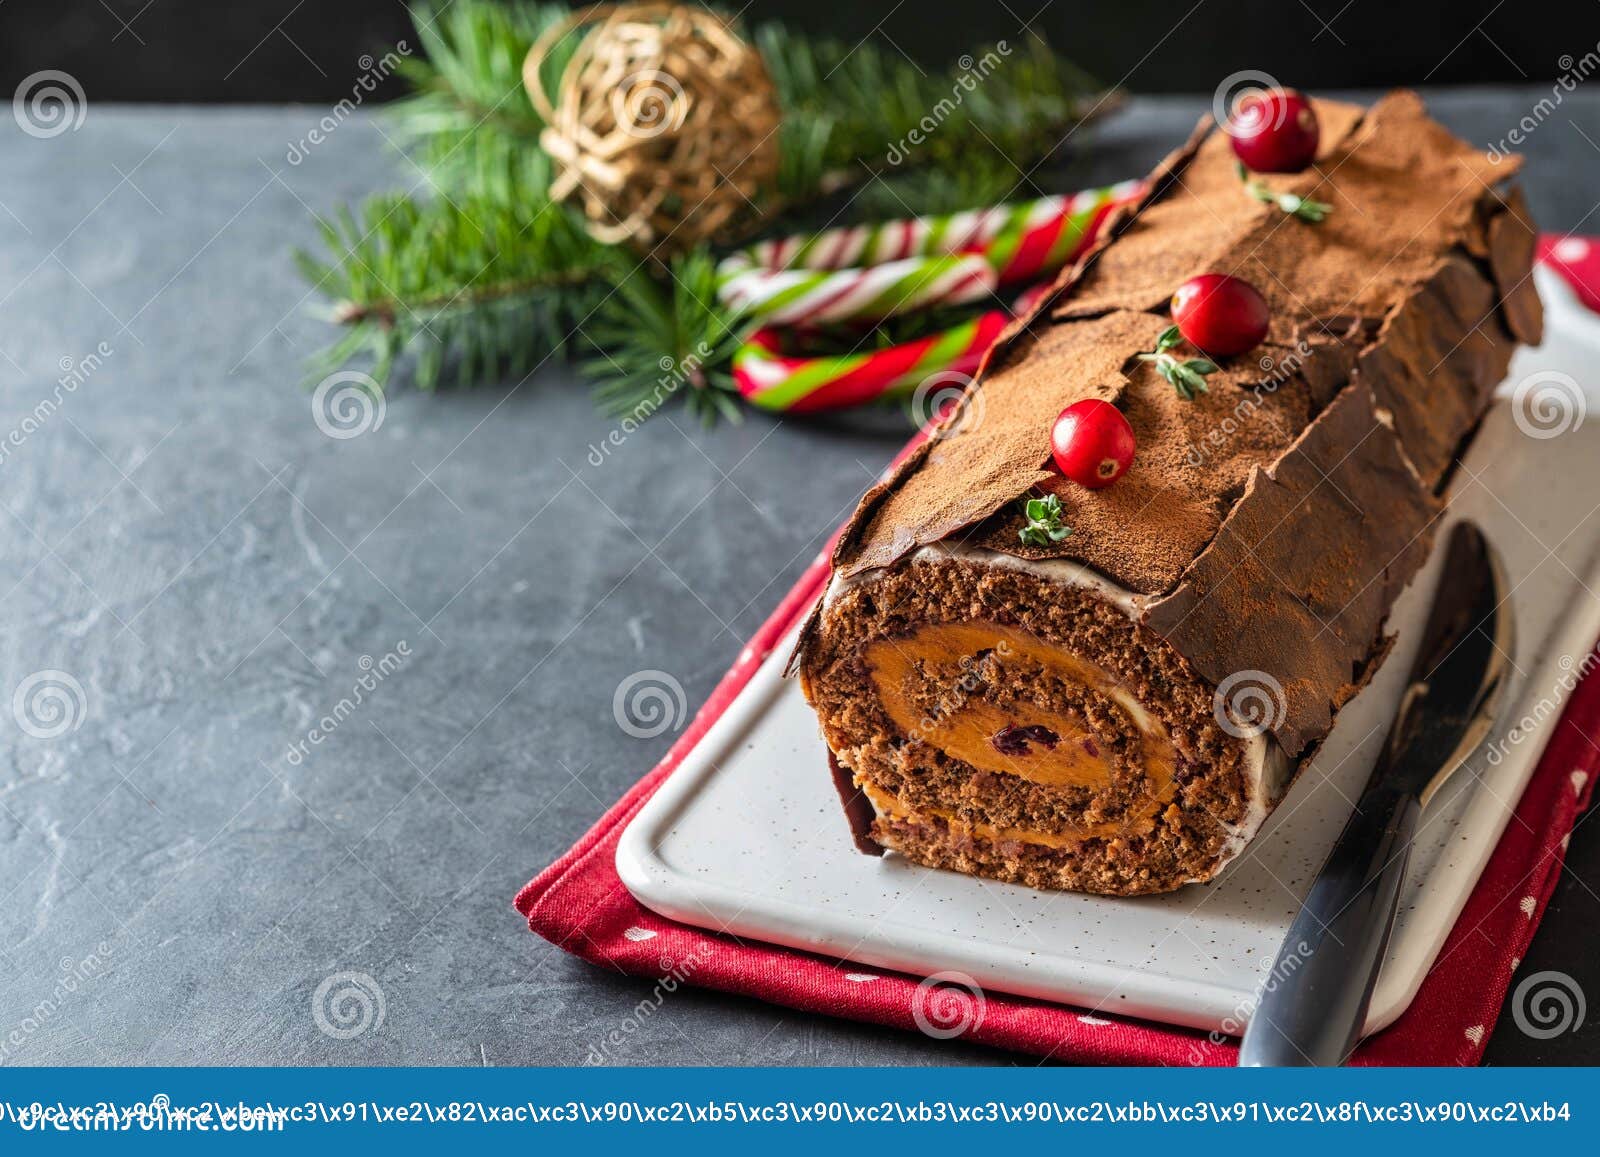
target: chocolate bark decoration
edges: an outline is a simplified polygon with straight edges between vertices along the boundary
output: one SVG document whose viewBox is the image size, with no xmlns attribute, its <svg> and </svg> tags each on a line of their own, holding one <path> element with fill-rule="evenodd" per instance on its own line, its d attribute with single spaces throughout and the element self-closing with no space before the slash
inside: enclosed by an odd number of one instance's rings
<svg viewBox="0 0 1600 1157">
<path fill-rule="evenodd" d="M 1364 362 L 1369 379 L 1402 358 L 1404 385 L 1376 385 L 1379 408 L 1389 412 L 1428 486 L 1442 479 L 1452 454 L 1472 428 L 1514 342 L 1508 323 L 1524 338 L 1537 335 L 1538 310 L 1525 293 L 1532 241 L 1516 194 L 1504 200 L 1488 184 L 1515 173 L 1515 160 L 1493 162 L 1428 119 L 1414 93 L 1388 95 L 1365 114 L 1354 106 L 1317 102 L 1325 140 L 1317 165 L 1308 173 L 1272 178 L 1273 187 L 1330 201 L 1336 209 L 1321 225 L 1300 223 L 1242 193 L 1225 136 L 1200 133 L 1161 165 L 1146 204 L 1114 221 L 1115 233 L 1061 280 L 1059 294 L 993 353 L 962 414 L 858 508 L 834 555 L 845 575 L 891 564 L 918 546 L 953 538 L 1028 557 L 1064 557 L 1083 562 L 1139 594 L 1158 596 L 1174 590 L 1187 567 L 1216 534 L 1256 468 L 1274 463 Z M 1149 364 L 1135 361 L 1162 328 L 1165 298 L 1185 277 L 1208 270 L 1238 273 L 1259 286 L 1274 309 L 1269 345 L 1223 363 L 1207 394 L 1182 402 Z M 1098 493 L 1057 485 L 1073 536 L 1044 550 L 1017 544 L 1010 506 L 1030 491 L 1050 485 L 1048 425 L 1060 408 L 1091 396 L 1119 404 L 1134 427 L 1141 451 L 1118 485 Z M 1397 353 L 1383 353 L 1385 326 L 1397 337 Z M 1474 260 L 1473 248 L 1490 252 L 1487 263 Z"/>
<path fill-rule="evenodd" d="M 1312 171 L 1267 179 L 1272 187 L 1332 203 L 1333 214 L 1316 226 L 1297 221 L 1242 192 L 1225 137 L 1201 131 L 1157 168 L 1144 203 L 1116 217 L 1101 242 L 992 353 L 958 415 L 861 503 L 834 552 L 837 576 L 894 566 L 920 546 L 966 544 L 1025 558 L 1073 560 L 1145 598 L 1145 622 L 1211 683 L 1245 671 L 1264 671 L 1282 686 L 1285 708 L 1271 731 L 1291 758 L 1312 750 L 1383 653 L 1381 626 L 1395 597 L 1427 555 L 1440 491 L 1477 426 L 1518 342 L 1539 340 L 1543 315 L 1531 281 L 1534 235 L 1520 192 L 1496 187 L 1518 169 L 1515 157 L 1495 162 L 1427 118 L 1416 95 L 1400 91 L 1363 110 L 1318 101 L 1324 146 Z M 1206 393 L 1186 402 L 1138 355 L 1165 326 L 1165 302 L 1175 285 L 1200 272 L 1229 272 L 1249 279 L 1267 296 L 1275 317 L 1267 343 L 1247 355 L 1223 360 Z M 1063 482 L 1049 466 L 1049 424 L 1064 406 L 1091 396 L 1119 405 L 1135 429 L 1139 456 L 1117 486 L 1094 492 Z M 1042 549 L 1018 542 L 1018 499 L 1047 490 L 1058 493 L 1072 536 Z M 809 622 L 802 643 L 829 629 L 824 615 Z"/>
<path fill-rule="evenodd" d="M 1291 758 L 1328 731 L 1333 714 L 1349 695 L 1378 639 L 1379 627 L 1395 597 L 1427 557 L 1438 502 L 1420 486 L 1393 430 L 1376 415 L 1371 391 L 1359 383 L 1342 392 L 1271 469 L 1258 469 L 1223 529 L 1189 569 L 1175 593 L 1149 606 L 1147 622 L 1211 682 L 1220 684 L 1238 672 L 1265 672 L 1282 686 L 1282 709 L 1271 730 Z"/>
<path fill-rule="evenodd" d="M 1371 386 L 1378 407 L 1390 415 L 1407 453 L 1427 487 L 1435 490 L 1445 475 L 1463 438 L 1474 428 L 1495 386 L 1502 378 L 1515 345 L 1498 320 L 1496 288 L 1467 257 L 1454 254 L 1443 260 L 1432 277 L 1404 308 L 1394 310 L 1358 362 L 1358 378 Z"/>
<path fill-rule="evenodd" d="M 1537 233 L 1528 216 L 1524 197 L 1520 188 L 1511 190 L 1505 201 L 1505 211 L 1493 217 L 1488 228 L 1489 261 L 1501 299 L 1501 305 L 1508 328 L 1519 341 L 1536 346 L 1543 338 L 1543 310 L 1531 277 Z"/>
<path fill-rule="evenodd" d="M 834 754 L 830 751 L 828 761 L 834 786 L 843 807 L 853 842 L 858 852 L 874 856 L 882 856 L 885 850 L 870 835 L 876 813 L 861 789 L 856 786 L 849 771 L 841 766 Z"/>
</svg>

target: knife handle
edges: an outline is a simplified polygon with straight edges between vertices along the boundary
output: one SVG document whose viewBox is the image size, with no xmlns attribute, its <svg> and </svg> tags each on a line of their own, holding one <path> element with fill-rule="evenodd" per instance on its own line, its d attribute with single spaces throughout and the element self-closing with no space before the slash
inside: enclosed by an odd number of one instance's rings
<svg viewBox="0 0 1600 1157">
<path fill-rule="evenodd" d="M 1239 1066 L 1338 1066 L 1345 1062 L 1359 1040 L 1390 933 L 1422 805 L 1413 793 L 1369 784 L 1316 880 L 1300 913 L 1293 922 L 1261 992 L 1240 1047 Z"/>
</svg>

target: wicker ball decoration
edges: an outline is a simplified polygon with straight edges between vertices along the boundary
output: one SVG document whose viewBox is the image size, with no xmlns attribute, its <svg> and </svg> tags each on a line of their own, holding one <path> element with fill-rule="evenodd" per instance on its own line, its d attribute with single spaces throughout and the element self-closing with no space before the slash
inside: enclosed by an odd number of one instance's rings
<svg viewBox="0 0 1600 1157">
<path fill-rule="evenodd" d="M 524 86 L 546 124 L 539 143 L 557 164 L 550 191 L 555 200 L 577 200 L 594 237 L 608 243 L 626 242 L 643 252 L 667 253 L 727 235 L 729 228 L 770 202 L 777 177 L 779 107 L 776 92 L 757 49 L 736 35 L 726 19 L 713 12 L 678 4 L 639 3 L 593 6 L 550 28 L 533 46 L 523 66 Z M 588 28 L 560 76 L 553 105 L 541 80 L 541 66 L 564 35 Z"/>
</svg>

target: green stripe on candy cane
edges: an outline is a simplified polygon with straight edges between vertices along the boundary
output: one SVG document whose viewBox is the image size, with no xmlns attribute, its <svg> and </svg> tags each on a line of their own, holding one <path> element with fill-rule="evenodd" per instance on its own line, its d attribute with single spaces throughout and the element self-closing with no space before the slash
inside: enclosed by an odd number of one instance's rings
<svg viewBox="0 0 1600 1157">
<path fill-rule="evenodd" d="M 1089 232 L 1110 207 L 1138 196 L 1139 182 L 1126 182 L 1071 195 L 942 216 L 849 227 L 759 243 L 728 256 L 719 267 L 719 299 L 746 316 L 773 318 L 772 324 L 810 324 L 855 318 L 880 318 L 926 306 L 956 304 L 983 296 L 970 282 L 950 281 L 950 296 L 924 292 L 950 262 L 979 257 L 1007 282 L 1050 274 L 1076 254 Z M 867 260 L 866 267 L 841 268 L 851 260 Z M 887 279 L 892 282 L 875 294 L 872 283 Z M 878 253 L 894 256 L 894 261 L 873 263 Z M 885 264 L 896 267 L 892 275 L 885 274 Z"/>
<path fill-rule="evenodd" d="M 995 289 L 995 274 L 982 257 L 968 253 L 902 260 L 881 265 L 830 271 L 744 269 L 719 287 L 719 298 L 743 317 L 763 318 L 773 326 L 817 325 L 857 319 L 879 320 L 940 305 L 960 305 L 980 300 Z"/>
<path fill-rule="evenodd" d="M 943 332 L 886 349 L 811 358 L 793 358 L 778 354 L 773 330 L 761 331 L 740 348 L 732 366 L 741 394 L 753 405 L 773 411 L 817 410 L 904 396 L 940 373 L 969 374 L 1010 319 L 1006 311 L 994 310 Z M 820 399 L 818 395 L 832 389 L 835 395 Z"/>
</svg>

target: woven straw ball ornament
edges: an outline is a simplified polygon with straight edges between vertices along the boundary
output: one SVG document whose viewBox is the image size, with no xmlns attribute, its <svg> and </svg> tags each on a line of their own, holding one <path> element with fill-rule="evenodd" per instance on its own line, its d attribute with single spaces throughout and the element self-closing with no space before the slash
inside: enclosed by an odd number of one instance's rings
<svg viewBox="0 0 1600 1157">
<path fill-rule="evenodd" d="M 726 234 L 771 198 L 778 171 L 779 103 L 758 50 L 735 34 L 726 18 L 703 9 L 661 2 L 595 6 L 575 13 L 540 36 L 524 62 L 523 77 L 530 99 L 546 123 L 540 143 L 557 168 L 549 193 L 557 201 L 574 200 L 582 209 L 592 235 L 607 243 L 626 242 L 643 252 L 671 253 Z M 573 31 L 583 35 L 556 84 L 553 104 L 541 78 L 541 68 L 553 48 Z"/>
</svg>

